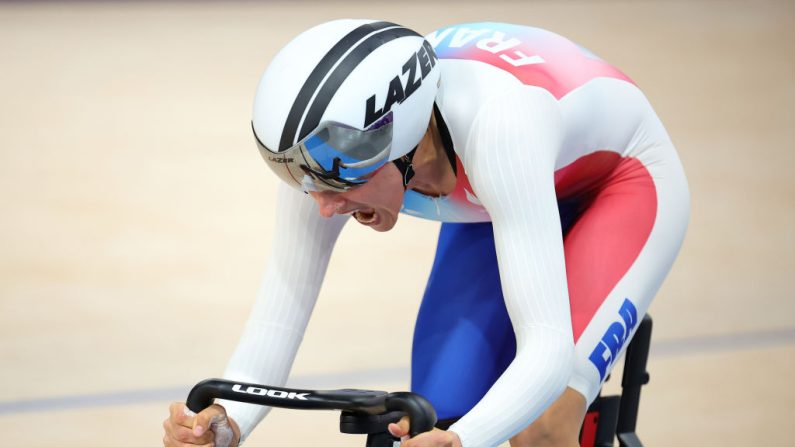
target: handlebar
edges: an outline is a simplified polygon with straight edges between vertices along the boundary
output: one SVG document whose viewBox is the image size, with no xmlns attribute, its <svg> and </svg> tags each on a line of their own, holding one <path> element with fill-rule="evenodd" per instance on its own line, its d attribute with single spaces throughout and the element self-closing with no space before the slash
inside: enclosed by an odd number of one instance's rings
<svg viewBox="0 0 795 447">
<path fill-rule="evenodd" d="M 433 428 L 437 420 L 434 408 L 426 399 L 416 393 L 402 392 L 390 393 L 379 391 L 349 389 L 322 391 L 304 390 L 236 382 L 220 379 L 207 379 L 195 385 L 188 395 L 186 405 L 192 412 L 197 413 L 210 406 L 216 398 L 268 406 L 293 409 L 330 410 L 338 410 L 343 411 L 341 427 L 351 426 L 351 418 L 360 417 L 362 421 L 382 420 L 371 416 L 393 415 L 399 416 L 405 413 L 410 419 L 410 436 L 414 437 Z M 374 433 L 371 431 L 357 431 L 357 433 Z"/>
</svg>

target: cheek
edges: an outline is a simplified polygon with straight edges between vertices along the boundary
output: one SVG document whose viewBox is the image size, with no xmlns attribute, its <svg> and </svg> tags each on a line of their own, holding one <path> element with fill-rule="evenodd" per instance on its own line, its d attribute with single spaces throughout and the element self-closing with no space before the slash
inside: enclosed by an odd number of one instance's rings
<svg viewBox="0 0 795 447">
<path fill-rule="evenodd" d="M 393 215 L 399 212 L 403 202 L 403 188 L 385 187 L 388 185 L 381 185 L 378 187 L 374 186 L 368 191 L 363 189 L 359 195 L 349 197 L 353 201 L 371 207 L 377 210 L 386 211 Z"/>
<path fill-rule="evenodd" d="M 391 163 L 389 163 L 378 170 L 374 176 L 363 186 L 355 190 L 351 191 L 350 199 L 369 206 L 396 214 L 398 213 L 403 202 L 403 196 L 404 192 L 401 175 L 397 168 Z"/>
<path fill-rule="evenodd" d="M 392 189 L 392 193 L 388 201 L 390 210 L 395 214 L 399 213 L 400 210 L 403 203 L 404 191 L 402 187 Z"/>
<path fill-rule="evenodd" d="M 401 175 L 394 165 L 390 162 L 389 166 L 385 167 L 383 174 L 380 180 L 381 201 L 385 208 L 395 214 L 399 212 L 403 202 L 404 191 L 402 179 Z"/>
</svg>

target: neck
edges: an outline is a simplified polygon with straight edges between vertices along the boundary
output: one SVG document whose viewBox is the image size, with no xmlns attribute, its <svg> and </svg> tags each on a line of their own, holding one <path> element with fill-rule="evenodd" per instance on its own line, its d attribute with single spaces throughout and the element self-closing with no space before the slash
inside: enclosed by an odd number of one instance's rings
<svg viewBox="0 0 795 447">
<path fill-rule="evenodd" d="M 435 114 L 431 114 L 431 118 L 428 129 L 418 147 L 413 159 L 413 166 L 415 173 L 414 178 L 409 182 L 408 189 L 413 189 L 423 194 L 436 197 L 450 194 L 455 187 L 456 179 L 445 150 L 436 122 Z"/>
</svg>

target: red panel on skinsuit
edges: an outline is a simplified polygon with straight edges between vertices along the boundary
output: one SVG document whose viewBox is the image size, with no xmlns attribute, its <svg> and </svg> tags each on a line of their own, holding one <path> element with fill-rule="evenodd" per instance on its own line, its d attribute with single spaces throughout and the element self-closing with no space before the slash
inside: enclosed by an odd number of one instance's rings
<svg viewBox="0 0 795 447">
<path fill-rule="evenodd" d="M 657 208 L 656 188 L 648 170 L 636 158 L 622 158 L 614 152 L 602 151 L 581 158 L 556 172 L 556 188 L 559 199 L 586 192 L 590 197 L 590 204 L 564 238 L 564 247 L 574 338 L 576 342 L 608 295 L 633 264 L 648 239 L 656 218 Z M 594 178 L 602 180 L 595 185 Z"/>
<path fill-rule="evenodd" d="M 556 171 L 554 175 L 556 194 L 558 199 L 562 199 L 571 197 L 581 193 L 586 193 L 595 191 L 604 180 L 618 165 L 621 162 L 622 158 L 618 153 L 610 151 L 598 151 L 582 157 L 570 164 Z"/>
</svg>

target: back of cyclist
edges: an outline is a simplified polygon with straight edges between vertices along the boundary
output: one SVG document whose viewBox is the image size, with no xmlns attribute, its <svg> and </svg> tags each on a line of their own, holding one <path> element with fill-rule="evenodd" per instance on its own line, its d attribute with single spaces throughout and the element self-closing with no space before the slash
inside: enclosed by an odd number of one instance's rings
<svg viewBox="0 0 795 447">
<path fill-rule="evenodd" d="M 575 445 L 585 411 L 637 326 L 675 258 L 686 230 L 689 211 L 687 184 L 673 145 L 644 95 L 628 77 L 583 48 L 554 33 L 535 28 L 497 23 L 464 24 L 440 29 L 423 38 L 405 28 L 386 22 L 345 20 L 322 24 L 297 37 L 278 54 L 262 78 L 255 102 L 253 129 L 264 158 L 288 185 L 280 187 L 273 249 L 254 310 L 225 375 L 233 380 L 279 385 L 284 384 L 316 299 L 336 239 L 349 215 L 381 232 L 391 229 L 400 213 L 443 221 L 436 256 L 416 325 L 412 361 L 412 390 L 428 397 L 442 420 L 460 419 L 448 428 L 412 438 L 410 446 L 494 446 L 510 438 L 513 445 Z M 245 438 L 268 410 L 231 402 L 224 405 Z M 406 427 L 393 426 L 393 433 L 403 435 Z"/>
</svg>

